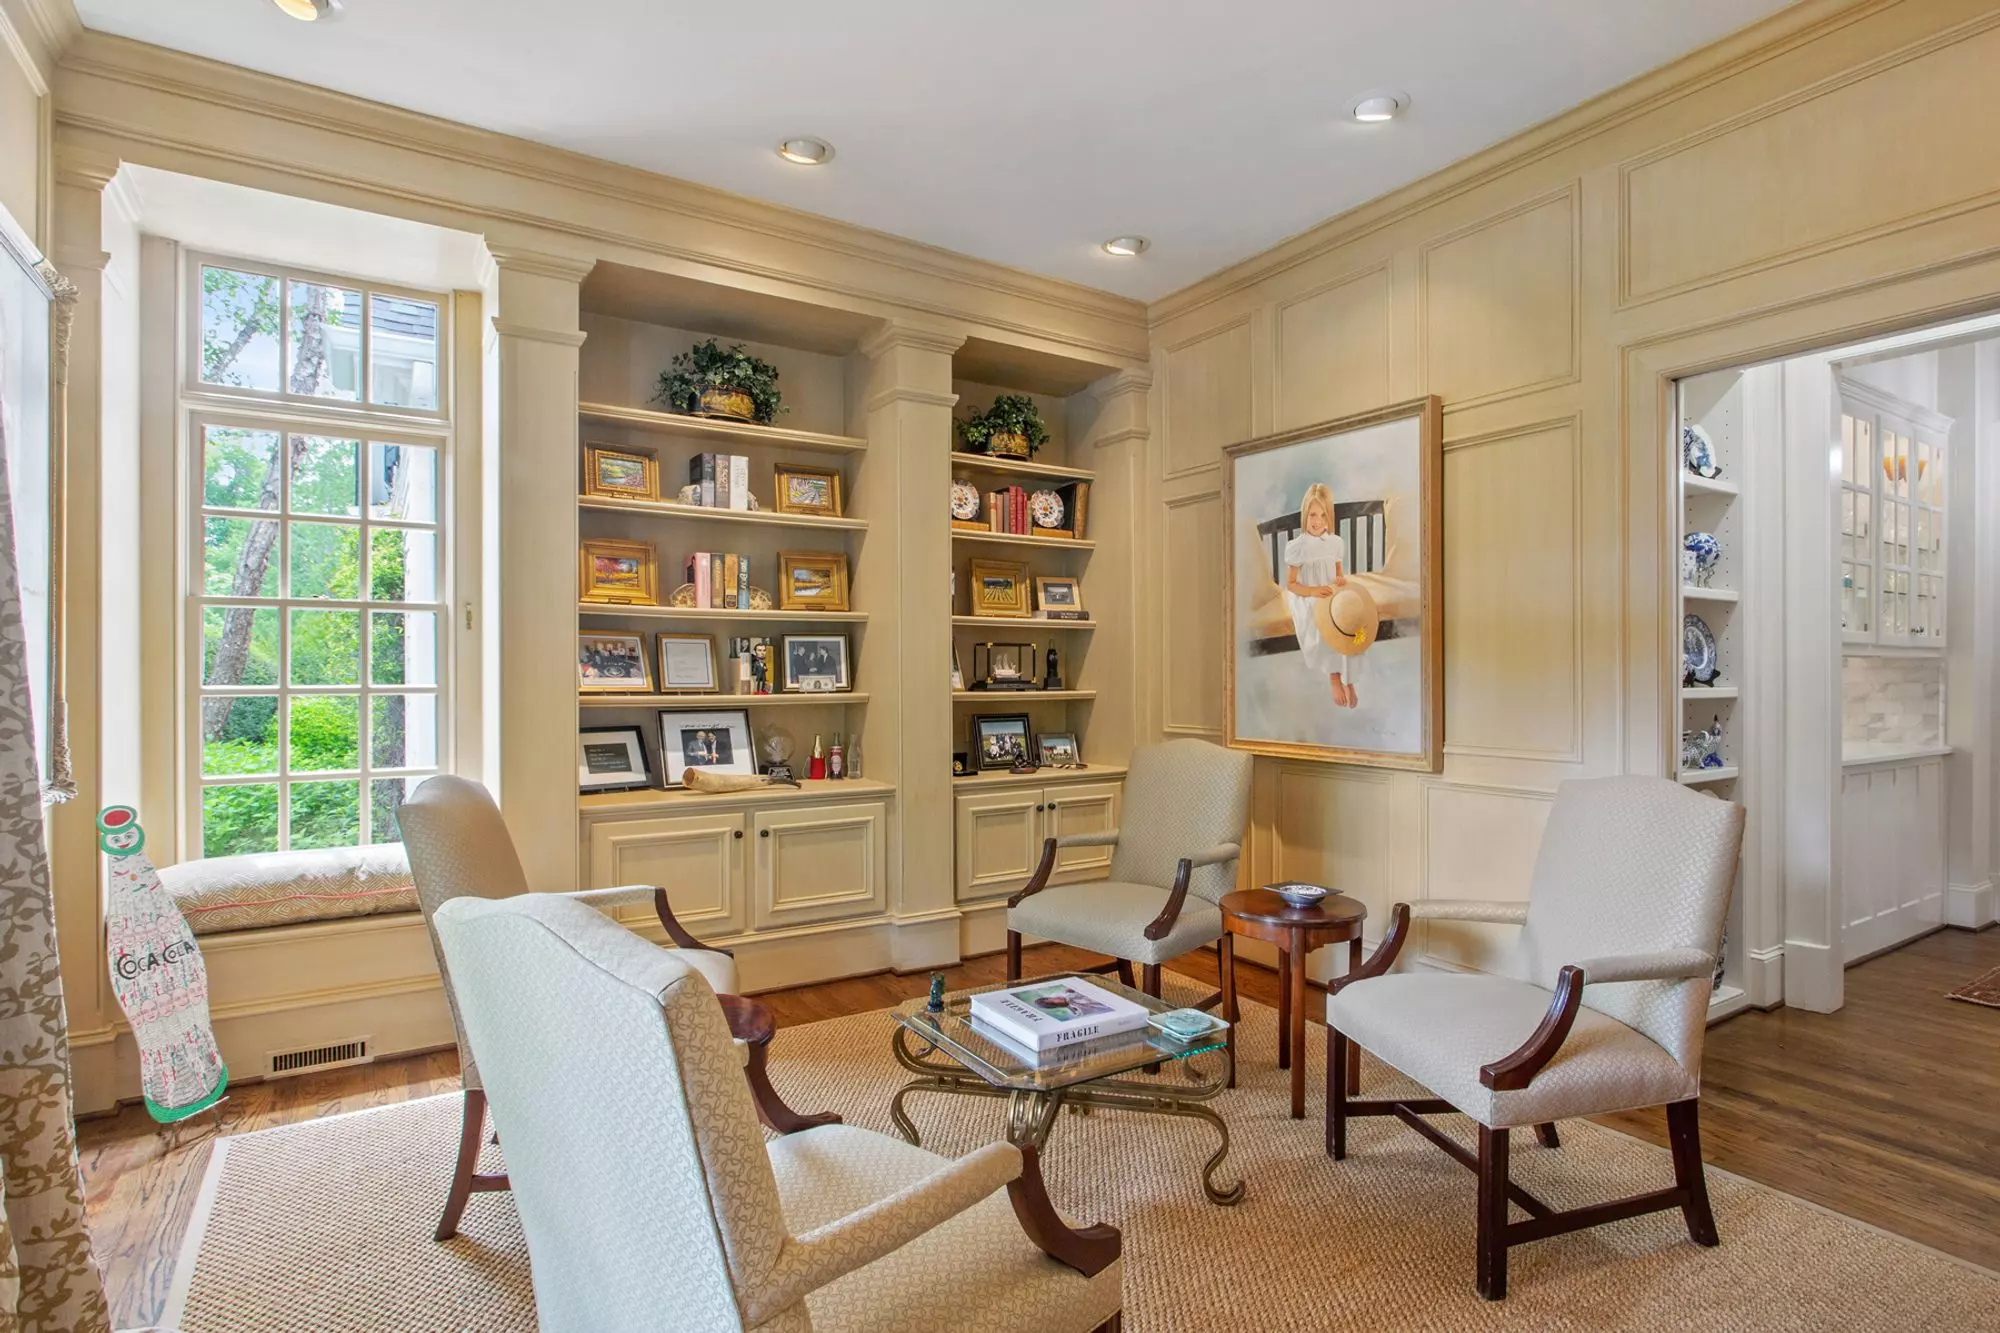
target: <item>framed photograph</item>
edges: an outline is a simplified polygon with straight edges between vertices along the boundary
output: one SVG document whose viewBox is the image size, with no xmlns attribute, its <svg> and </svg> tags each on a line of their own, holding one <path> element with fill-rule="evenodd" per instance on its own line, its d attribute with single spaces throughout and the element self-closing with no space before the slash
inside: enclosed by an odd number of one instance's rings
<svg viewBox="0 0 2000 1333">
<path fill-rule="evenodd" d="M 669 787 L 682 787 L 687 768 L 697 767 L 723 774 L 755 775 L 756 770 L 748 710 L 740 708 L 705 711 L 660 711 L 658 715 L 664 776 Z"/>
<path fill-rule="evenodd" d="M 950 678 L 950 688 L 957 692 L 966 688 L 964 677 L 961 666 L 956 643 L 953 643 Z"/>
<path fill-rule="evenodd" d="M 1225 450 L 1224 502 L 1229 528 L 1225 549 L 1228 628 L 1224 738 L 1230 746 L 1278 756 L 1437 772 L 1442 752 L 1441 482 L 1441 403 L 1434 396 L 1246 442 Z"/>
<path fill-rule="evenodd" d="M 1009 617 L 1030 617 L 1027 567 L 1024 563 L 975 559 L 969 562 L 971 592 L 971 614 L 978 616 Z"/>
<path fill-rule="evenodd" d="M 603 633 L 580 633 L 578 637 L 578 688 L 580 693 L 651 693 L 652 682 L 643 633 L 607 632 Z"/>
<path fill-rule="evenodd" d="M 659 687 L 660 691 L 718 692 L 720 687 L 713 639 L 705 635 L 662 634 L 657 635 L 657 649 L 659 661 Z"/>
<path fill-rule="evenodd" d="M 586 446 L 583 492 L 585 496 L 646 500 L 658 500 L 657 460 L 653 455 L 625 450 L 603 444 L 590 444 Z"/>
<path fill-rule="evenodd" d="M 593 538 L 582 541 L 580 553 L 580 600 L 584 602 L 657 605 L 657 553 L 652 543 Z"/>
<path fill-rule="evenodd" d="M 774 507 L 777 513 L 839 517 L 843 515 L 842 473 L 837 471 L 778 464 L 774 468 Z"/>
<path fill-rule="evenodd" d="M 781 642 L 782 691 L 810 693 L 848 691 L 851 687 L 849 664 L 850 640 L 845 634 L 823 635 L 783 635 Z"/>
<path fill-rule="evenodd" d="M 1030 761 L 1029 738 L 1029 717 L 1024 714 L 975 716 L 972 720 L 972 745 L 973 757 L 979 771 L 1006 770 L 1021 762 Z"/>
<path fill-rule="evenodd" d="M 842 552 L 779 552 L 780 582 L 779 605 L 781 610 L 818 611 L 845 611 L 850 610 L 848 557 Z"/>
<path fill-rule="evenodd" d="M 1075 733 L 1046 733 L 1036 735 L 1036 750 L 1039 763 L 1043 766 L 1057 768 L 1076 768 L 1081 766 L 1080 749 Z"/>
<path fill-rule="evenodd" d="M 1072 576 L 1036 576 L 1035 581 L 1035 600 L 1037 613 L 1049 619 L 1083 619 L 1088 617 L 1081 599 L 1080 580 Z"/>
<path fill-rule="evenodd" d="M 578 781 L 581 792 L 621 791 L 647 788 L 651 782 L 642 729 L 636 725 L 580 729 L 578 745 Z"/>
</svg>

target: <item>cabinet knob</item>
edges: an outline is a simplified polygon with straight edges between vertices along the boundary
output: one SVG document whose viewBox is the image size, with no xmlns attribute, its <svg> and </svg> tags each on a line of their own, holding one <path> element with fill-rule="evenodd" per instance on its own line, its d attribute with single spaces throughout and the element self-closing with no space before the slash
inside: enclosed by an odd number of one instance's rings
<svg viewBox="0 0 2000 1333">
<path fill-rule="evenodd" d="M 739 840 L 743 838 L 744 834 L 742 830 L 738 829 L 738 830 L 733 831 L 733 837 Z"/>
<path fill-rule="evenodd" d="M 771 835 L 769 828 L 760 830 L 760 837 L 767 838 Z"/>
</svg>

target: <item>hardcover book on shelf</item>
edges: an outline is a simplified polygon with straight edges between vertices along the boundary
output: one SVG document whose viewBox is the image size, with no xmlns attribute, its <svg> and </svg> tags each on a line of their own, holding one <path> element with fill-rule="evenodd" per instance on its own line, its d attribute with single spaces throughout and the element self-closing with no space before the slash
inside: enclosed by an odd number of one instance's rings
<svg viewBox="0 0 2000 1333">
<path fill-rule="evenodd" d="M 1151 1011 L 1078 977 L 1070 977 L 973 995 L 970 1004 L 971 1018 L 1032 1053 L 1042 1054 L 1069 1044 L 1140 1030 L 1146 1027 Z"/>
<path fill-rule="evenodd" d="M 729 460 L 730 490 L 730 507 L 740 511 L 751 510 L 751 496 L 749 480 L 749 457 L 742 455 L 730 455 Z"/>
</svg>

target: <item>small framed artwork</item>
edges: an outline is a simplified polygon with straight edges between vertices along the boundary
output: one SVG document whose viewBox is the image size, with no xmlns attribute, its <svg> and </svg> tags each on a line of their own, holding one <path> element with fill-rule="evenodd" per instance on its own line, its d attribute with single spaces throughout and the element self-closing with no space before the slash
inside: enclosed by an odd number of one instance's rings
<svg viewBox="0 0 2000 1333">
<path fill-rule="evenodd" d="M 578 778 L 580 791 L 587 793 L 643 789 L 651 784 L 642 728 L 636 726 L 580 728 L 578 746 Z"/>
<path fill-rule="evenodd" d="M 580 600 L 584 602 L 644 605 L 657 605 L 657 553 L 652 543 L 593 538 L 582 541 L 580 552 Z"/>
<path fill-rule="evenodd" d="M 1051 619 L 1086 619 L 1087 615 L 1082 602 L 1079 580 L 1072 576 L 1038 576 L 1035 580 L 1036 611 L 1042 616 Z"/>
<path fill-rule="evenodd" d="M 784 635 L 781 643 L 782 691 L 812 693 L 846 691 L 851 689 L 849 662 L 850 645 L 848 635 Z"/>
<path fill-rule="evenodd" d="M 662 634 L 657 636 L 660 690 L 699 693 L 719 692 L 714 641 L 707 635 Z"/>
<path fill-rule="evenodd" d="M 664 774 L 669 787 L 683 787 L 687 768 L 697 767 L 720 774 L 754 775 L 756 771 L 748 709 L 737 708 L 706 711 L 662 711 L 658 714 Z"/>
<path fill-rule="evenodd" d="M 1011 617 L 1026 617 L 1030 615 L 1027 566 L 1023 563 L 974 559 L 969 564 L 972 606 L 971 613 L 976 616 Z"/>
<path fill-rule="evenodd" d="M 1026 714 L 977 716 L 972 719 L 974 757 L 979 771 L 1005 770 L 1029 761 L 1029 719 Z"/>
<path fill-rule="evenodd" d="M 837 517 L 843 515 L 842 473 L 836 471 L 777 464 L 774 468 L 774 483 L 775 509 L 777 513 Z"/>
<path fill-rule="evenodd" d="M 1057 768 L 1076 768 L 1082 766 L 1077 738 L 1074 733 L 1045 733 L 1036 735 L 1036 749 L 1039 763 L 1043 766 Z"/>
<path fill-rule="evenodd" d="M 602 444 L 590 444 L 586 446 L 583 492 L 585 496 L 645 500 L 658 500 L 657 460 L 653 455 L 629 451 Z"/>
<path fill-rule="evenodd" d="M 844 612 L 849 610 L 849 575 L 847 555 L 840 552 L 780 552 L 780 609 L 791 611 L 833 611 Z"/>
<path fill-rule="evenodd" d="M 952 650 L 952 660 L 950 676 L 950 686 L 952 690 L 957 691 L 966 689 L 956 643 L 954 643 Z"/>
<path fill-rule="evenodd" d="M 653 689 L 643 634 L 611 632 L 607 633 L 583 633 L 578 635 L 578 688 L 580 693 L 646 693 Z"/>
</svg>

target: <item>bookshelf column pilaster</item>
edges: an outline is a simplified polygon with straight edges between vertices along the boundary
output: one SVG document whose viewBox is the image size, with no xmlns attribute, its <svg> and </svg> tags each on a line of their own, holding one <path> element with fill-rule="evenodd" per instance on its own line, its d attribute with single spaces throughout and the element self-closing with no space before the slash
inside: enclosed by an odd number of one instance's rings
<svg viewBox="0 0 2000 1333">
<path fill-rule="evenodd" d="M 580 285 L 594 261 L 489 244 L 497 269 L 489 364 L 496 385 L 484 431 L 486 494 L 482 524 L 483 588 L 460 590 L 460 602 L 482 606 L 480 639 L 486 674 L 485 765 L 530 883 L 541 891 L 572 891 L 578 884 L 575 685 L 578 355 L 586 336 L 580 326 Z"/>
<path fill-rule="evenodd" d="M 1157 688 L 1158 671 L 1138 672 L 1136 634 L 1142 593 L 1136 557 L 1142 542 L 1139 498 L 1144 492 L 1149 427 L 1147 398 L 1154 379 L 1149 368 L 1131 368 L 1099 380 L 1089 391 L 1099 408 L 1084 437 L 1093 448 L 1089 466 L 1099 475 L 1090 506 L 1091 537 L 1099 542 L 1087 573 L 1085 603 L 1099 621 L 1085 672 L 1074 679 L 1077 687 L 1097 690 L 1091 721 L 1091 758 L 1125 764 L 1136 744 L 1141 717 L 1149 715 L 1144 692 Z"/>
</svg>

